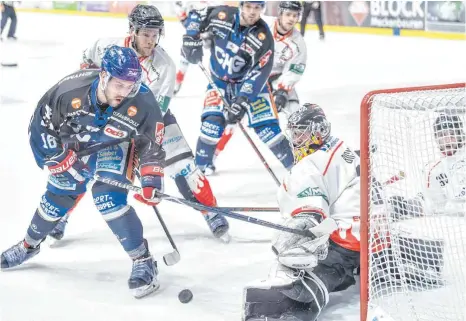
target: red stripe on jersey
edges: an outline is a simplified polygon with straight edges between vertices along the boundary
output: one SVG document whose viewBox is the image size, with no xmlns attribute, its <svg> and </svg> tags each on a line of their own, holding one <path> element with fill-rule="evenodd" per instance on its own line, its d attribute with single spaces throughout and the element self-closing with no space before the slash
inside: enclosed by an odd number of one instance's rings
<svg viewBox="0 0 466 321">
<path fill-rule="evenodd" d="M 436 164 L 432 166 L 432 167 L 429 171 L 427 181 L 427 188 L 431 187 L 430 186 L 430 179 L 432 170 L 442 161 L 439 160 Z"/>
<path fill-rule="evenodd" d="M 327 175 L 326 174 L 330 164 L 336 152 L 341 146 L 343 143 L 343 141 L 341 141 L 333 151 L 327 164 L 323 173 L 323 176 Z"/>
</svg>

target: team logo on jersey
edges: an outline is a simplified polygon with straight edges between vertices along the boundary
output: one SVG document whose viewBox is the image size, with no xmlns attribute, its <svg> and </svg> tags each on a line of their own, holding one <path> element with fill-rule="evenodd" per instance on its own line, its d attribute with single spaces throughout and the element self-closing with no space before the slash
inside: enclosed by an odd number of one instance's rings
<svg viewBox="0 0 466 321">
<path fill-rule="evenodd" d="M 221 10 L 218 14 L 218 18 L 222 20 L 224 20 L 226 17 L 226 13 L 222 11 Z"/>
<path fill-rule="evenodd" d="M 160 122 L 158 122 L 156 123 L 155 134 L 155 142 L 159 145 L 161 145 L 163 141 L 164 131 L 164 123 Z"/>
<path fill-rule="evenodd" d="M 71 102 L 71 105 L 73 109 L 77 109 L 81 107 L 81 99 L 77 98 L 73 98 Z"/>
<path fill-rule="evenodd" d="M 258 39 L 262 41 L 266 39 L 266 37 L 265 33 L 262 33 L 262 32 L 258 34 Z"/>
<path fill-rule="evenodd" d="M 129 134 L 125 131 L 119 129 L 110 125 L 107 125 L 104 130 L 105 135 L 109 136 L 110 137 L 119 139 L 124 138 Z"/>
<path fill-rule="evenodd" d="M 127 111 L 128 116 L 132 117 L 136 115 L 137 113 L 137 108 L 134 106 L 130 106 Z"/>
</svg>

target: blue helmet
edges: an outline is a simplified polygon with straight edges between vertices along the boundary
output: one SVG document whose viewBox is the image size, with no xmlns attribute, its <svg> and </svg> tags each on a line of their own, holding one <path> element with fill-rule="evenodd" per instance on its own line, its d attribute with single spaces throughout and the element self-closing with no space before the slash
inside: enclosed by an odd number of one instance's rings
<svg viewBox="0 0 466 321">
<path fill-rule="evenodd" d="M 107 48 L 102 59 L 101 69 L 106 72 L 112 77 L 117 78 L 122 80 L 131 81 L 137 83 L 141 83 L 142 74 L 142 70 L 137 56 L 133 49 L 124 47 L 120 47 L 116 45 L 113 45 Z"/>
<path fill-rule="evenodd" d="M 139 62 L 139 60 L 134 50 L 126 47 L 120 47 L 116 45 L 113 45 L 107 48 L 102 59 L 101 70 L 107 72 L 107 77 L 104 84 L 104 88 L 112 77 L 122 80 L 134 82 L 134 86 L 128 97 L 133 97 L 140 91 L 142 82 L 142 68 Z M 148 92 L 144 88 L 141 92 Z"/>
</svg>

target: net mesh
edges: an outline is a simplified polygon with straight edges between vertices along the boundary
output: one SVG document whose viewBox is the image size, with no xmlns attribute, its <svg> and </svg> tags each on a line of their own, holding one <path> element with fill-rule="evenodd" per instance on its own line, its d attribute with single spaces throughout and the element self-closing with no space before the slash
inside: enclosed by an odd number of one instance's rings
<svg viewBox="0 0 466 321">
<path fill-rule="evenodd" d="M 456 320 L 466 320 L 466 182 L 465 122 L 466 104 L 465 92 L 463 88 L 378 94 L 373 96 L 368 112 L 369 122 L 369 143 L 371 147 L 369 166 L 369 249 L 369 309 L 378 307 L 395 320 Z"/>
</svg>

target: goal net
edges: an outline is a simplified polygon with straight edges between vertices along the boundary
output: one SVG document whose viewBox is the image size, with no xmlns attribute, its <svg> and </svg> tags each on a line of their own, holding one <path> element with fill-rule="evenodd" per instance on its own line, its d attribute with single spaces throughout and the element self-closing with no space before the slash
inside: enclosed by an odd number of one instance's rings
<svg viewBox="0 0 466 321">
<path fill-rule="evenodd" d="M 465 84 L 444 85 L 374 91 L 366 95 L 361 105 L 361 320 L 410 321 L 466 320 L 466 116 Z"/>
</svg>

